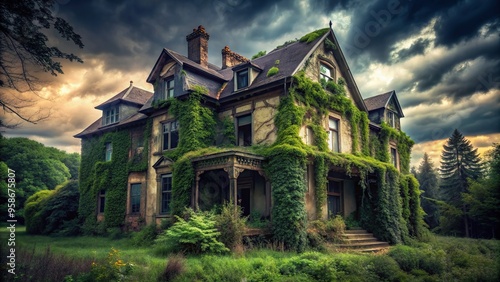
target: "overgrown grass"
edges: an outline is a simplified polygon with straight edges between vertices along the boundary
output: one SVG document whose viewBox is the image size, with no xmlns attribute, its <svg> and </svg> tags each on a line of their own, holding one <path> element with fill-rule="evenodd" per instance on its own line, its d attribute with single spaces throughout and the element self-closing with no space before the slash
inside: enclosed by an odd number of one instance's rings
<svg viewBox="0 0 500 282">
<path fill-rule="evenodd" d="M 135 247 L 129 238 L 116 240 L 100 237 L 55 237 L 27 235 L 23 229 L 16 229 L 16 250 L 33 250 L 45 260 L 49 257 L 44 255 L 50 245 L 51 261 L 57 261 L 62 267 L 67 260 L 81 262 L 78 269 L 86 270 L 90 261 L 104 261 L 111 247 L 120 251 L 120 256 L 124 261 L 134 265 L 129 281 L 159 281 L 169 277 L 166 272 L 177 275 L 173 281 L 241 281 L 245 279 L 249 281 L 500 281 L 500 242 L 492 240 L 478 240 L 448 237 L 434 237 L 427 243 L 416 242 L 409 246 L 393 246 L 389 252 L 376 254 L 345 253 L 308 251 L 301 253 L 276 251 L 268 249 L 259 249 L 247 250 L 242 253 L 222 255 L 191 255 L 184 258 L 177 256 L 161 256 L 155 254 L 152 247 Z M 6 248 L 2 247 L 2 276 L 7 274 L 4 261 Z M 6 228 L 2 228 L 0 233 L 1 241 L 6 242 L 7 235 Z M 20 255 L 18 263 L 23 263 Z"/>
</svg>

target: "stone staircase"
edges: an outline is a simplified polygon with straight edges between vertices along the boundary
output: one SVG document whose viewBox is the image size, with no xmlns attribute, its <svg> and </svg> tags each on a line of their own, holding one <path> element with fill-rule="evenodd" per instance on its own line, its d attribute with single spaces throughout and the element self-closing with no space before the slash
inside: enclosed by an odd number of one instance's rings
<svg viewBox="0 0 500 282">
<path fill-rule="evenodd" d="M 376 252 L 390 248 L 387 242 L 380 241 L 374 237 L 372 233 L 368 233 L 366 230 L 360 229 L 345 230 L 343 237 L 344 237 L 343 243 L 334 245 L 341 250 L 355 251 L 366 252 Z"/>
</svg>

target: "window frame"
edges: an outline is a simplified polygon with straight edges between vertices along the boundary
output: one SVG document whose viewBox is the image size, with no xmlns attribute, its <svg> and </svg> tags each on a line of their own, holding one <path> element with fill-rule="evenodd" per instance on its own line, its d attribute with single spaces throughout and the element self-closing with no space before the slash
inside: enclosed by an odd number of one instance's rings
<svg viewBox="0 0 500 282">
<path fill-rule="evenodd" d="M 171 77 L 164 80 L 164 89 L 163 96 L 164 100 L 166 100 L 170 98 L 174 98 L 175 92 L 175 81 L 174 77 Z"/>
<path fill-rule="evenodd" d="M 172 210 L 171 208 L 172 198 L 172 173 L 167 173 L 165 174 L 161 174 L 160 177 L 160 185 L 159 210 L 159 214 L 162 215 L 167 215 L 171 214 Z M 170 180 L 169 190 L 164 189 L 164 179 L 166 179 L 169 178 Z M 163 197 L 168 196 L 170 197 L 165 198 Z M 166 202 L 166 207 L 165 205 Z"/>
<path fill-rule="evenodd" d="M 344 209 L 343 200 L 343 189 L 344 187 L 342 179 L 328 178 L 327 187 L 327 212 L 328 218 L 332 218 L 339 214 L 343 214 L 343 207 Z M 338 209 L 338 213 L 334 214 L 330 212 L 329 206 L 329 202 L 328 201 L 330 197 L 338 197 L 338 201 L 339 205 Z M 330 189 L 330 183 L 333 182 L 338 183 L 339 187 L 339 192 L 331 192 Z"/>
<path fill-rule="evenodd" d="M 335 73 L 336 71 L 334 66 L 325 62 L 320 62 L 319 65 L 319 81 L 321 82 L 323 78 L 327 84 L 330 81 L 336 82 L 335 77 Z M 326 74 L 322 72 L 322 68 L 328 70 L 329 74 L 329 75 Z"/>
<path fill-rule="evenodd" d="M 237 146 L 241 146 L 246 147 L 251 146 L 253 143 L 253 117 L 251 112 L 246 112 L 248 113 L 243 113 L 237 116 L 236 116 L 235 120 L 236 134 L 236 142 Z M 250 130 L 249 128 L 250 139 L 250 143 L 247 145 L 245 145 L 245 139 L 247 139 L 243 137 L 243 144 L 240 144 L 240 126 L 248 126 L 249 124 Z M 250 119 L 250 122 L 242 125 L 239 124 L 240 119 L 247 117 L 248 115 Z"/>
<path fill-rule="evenodd" d="M 329 115 L 328 122 L 328 142 L 329 150 L 333 152 L 339 153 L 341 152 L 340 125 L 340 119 L 336 117 L 330 116 Z M 333 147 L 334 146 L 332 137 L 332 132 L 333 132 L 337 133 L 336 134 L 337 147 L 335 151 Z M 330 121 L 332 121 L 332 120 L 336 122 L 336 129 L 331 127 L 331 125 Z"/>
<path fill-rule="evenodd" d="M 129 193 L 129 202 L 130 214 L 140 214 L 141 206 L 141 197 L 142 187 L 142 183 L 132 183 L 130 184 Z M 134 194 L 134 187 L 137 187 L 138 184 L 138 193 Z M 135 209 L 134 205 L 138 205 Z"/>
<path fill-rule="evenodd" d="M 112 161 L 113 150 L 113 146 L 112 142 L 106 142 L 105 145 L 105 162 Z"/>
<path fill-rule="evenodd" d="M 394 112 L 390 110 L 388 110 L 387 113 L 388 123 L 390 127 L 395 128 L 396 128 L 396 122 L 395 120 L 396 116 Z"/>
<path fill-rule="evenodd" d="M 236 79 L 236 90 L 244 89 L 245 88 L 249 87 L 250 83 L 250 69 L 248 68 L 243 69 L 238 71 L 237 70 L 235 75 Z M 244 73 L 246 73 L 246 83 L 245 85 L 241 85 L 240 77 L 244 77 L 241 75 Z"/>
<path fill-rule="evenodd" d="M 174 149 L 178 147 L 179 139 L 179 121 L 177 120 L 172 120 L 164 122 L 161 123 L 161 127 L 162 141 L 160 145 L 161 147 L 161 151 L 166 151 Z M 172 147 L 172 132 L 177 132 L 177 141 L 174 147 Z M 169 135 L 168 139 L 168 143 L 169 144 L 165 145 L 165 135 L 167 134 Z M 176 129 L 172 130 L 172 125 L 174 125 L 175 123 L 175 128 Z M 168 126 L 168 131 L 165 131 L 166 126 Z"/>
<path fill-rule="evenodd" d="M 102 190 L 99 190 L 98 197 L 97 210 L 98 214 L 104 214 L 106 202 L 106 192 L 104 189 L 100 189 Z"/>
<path fill-rule="evenodd" d="M 107 125 L 112 124 L 119 122 L 119 106 L 114 106 L 104 110 L 103 125 Z"/>
<path fill-rule="evenodd" d="M 398 158 L 398 152 L 396 147 L 390 146 L 390 159 L 391 163 L 395 168 L 399 169 L 398 163 L 399 165 Z M 394 155 L 393 153 L 394 151 Z"/>
</svg>

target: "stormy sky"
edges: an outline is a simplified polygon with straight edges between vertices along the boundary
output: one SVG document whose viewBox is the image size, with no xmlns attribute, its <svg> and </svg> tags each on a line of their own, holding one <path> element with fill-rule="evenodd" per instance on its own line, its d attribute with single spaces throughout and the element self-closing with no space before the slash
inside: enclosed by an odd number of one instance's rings
<svg viewBox="0 0 500 282">
<path fill-rule="evenodd" d="M 500 2 L 495 0 L 481 1 L 409 1 L 405 0 L 385 1 L 328 1 L 324 0 L 264 1 L 239 0 L 149 1 L 58 0 L 52 13 L 67 20 L 82 37 L 85 47 L 80 49 L 49 33 L 52 42 L 64 51 L 73 52 L 84 60 L 84 64 L 63 62 L 64 75 L 47 77 L 38 106 L 51 111 L 50 119 L 35 125 L 24 124 L 18 129 L 5 131 L 5 136 L 24 136 L 72 152 L 79 152 L 79 139 L 72 138 L 101 115 L 94 107 L 127 87 L 132 79 L 136 86 L 152 91 L 152 86 L 144 82 L 164 46 L 185 55 L 187 51 L 185 36 L 199 25 L 203 25 L 209 34 L 209 62 L 221 65 L 221 50 L 226 44 L 234 51 L 249 58 L 260 50 L 270 51 L 283 42 L 301 37 L 305 33 L 328 26 L 330 21 L 359 88 L 364 98 L 395 89 L 405 114 L 401 126 L 416 141 L 411 162 L 416 166 L 426 151 L 437 164 L 443 143 L 456 127 L 482 152 L 496 142 L 500 142 L 500 17 Z"/>
</svg>

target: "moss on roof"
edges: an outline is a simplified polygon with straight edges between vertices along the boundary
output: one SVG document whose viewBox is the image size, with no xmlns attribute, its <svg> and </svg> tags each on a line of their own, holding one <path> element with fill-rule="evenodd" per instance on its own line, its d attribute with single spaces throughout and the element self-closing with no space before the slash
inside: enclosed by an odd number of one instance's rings
<svg viewBox="0 0 500 282">
<path fill-rule="evenodd" d="M 323 36 L 325 33 L 329 31 L 329 28 L 322 28 L 324 29 L 320 29 L 307 34 L 300 38 L 300 42 L 304 42 L 309 43 L 315 40 L 319 37 Z"/>
</svg>

